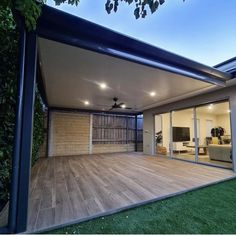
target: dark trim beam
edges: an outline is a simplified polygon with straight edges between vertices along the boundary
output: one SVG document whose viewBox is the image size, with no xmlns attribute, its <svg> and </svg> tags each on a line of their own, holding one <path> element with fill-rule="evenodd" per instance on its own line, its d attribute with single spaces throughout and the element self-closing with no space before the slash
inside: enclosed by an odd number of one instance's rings
<svg viewBox="0 0 236 236">
<path fill-rule="evenodd" d="M 0 234 L 9 234 L 9 228 L 7 227 L 4 227 L 0 228 Z"/>
<path fill-rule="evenodd" d="M 24 232 L 27 228 L 28 200 L 29 189 L 30 175 L 31 164 L 32 144 L 33 124 L 34 104 L 35 92 L 36 70 L 37 46 L 37 38 L 36 33 L 31 31 L 26 33 L 26 40 L 25 63 L 25 69 L 23 97 L 22 122 L 22 127 L 21 144 L 19 169 L 18 192 L 18 202 L 17 206 L 16 227 L 16 233 Z"/>
<path fill-rule="evenodd" d="M 216 69 L 191 60 L 140 41 L 126 36 L 85 20 L 44 5 L 42 12 L 42 14 L 38 22 L 37 31 L 38 35 L 41 37 L 78 47 L 127 60 L 168 71 L 174 73 L 183 75 L 206 82 L 222 86 L 225 86 L 225 81 L 232 78 L 231 74 Z"/>
<path fill-rule="evenodd" d="M 8 227 L 10 233 L 14 233 L 16 221 L 17 204 L 18 186 L 19 165 L 20 161 L 20 154 L 21 142 L 20 144 L 22 130 L 21 128 L 22 120 L 23 100 L 24 78 L 25 51 L 26 37 L 26 33 L 24 28 L 23 21 L 19 20 L 18 19 L 19 39 L 19 69 L 17 89 L 16 110 L 14 137 L 13 153 L 12 160 L 12 171 L 11 180 L 10 193 L 9 208 Z"/>
<path fill-rule="evenodd" d="M 46 156 L 48 159 L 49 155 L 49 147 L 50 133 L 50 117 L 51 113 L 49 108 L 48 107 L 47 114 L 47 130 L 46 128 L 47 132 L 47 136 L 46 141 L 47 141 L 46 146 Z"/>
<path fill-rule="evenodd" d="M 108 114 L 121 115 L 132 116 L 140 114 L 142 114 L 142 112 L 131 113 L 125 112 L 106 111 L 97 110 L 81 109 L 72 108 L 56 107 L 50 107 L 50 111 L 54 111 L 69 112 L 82 112 L 96 114 L 96 113 L 103 114 Z"/>
</svg>

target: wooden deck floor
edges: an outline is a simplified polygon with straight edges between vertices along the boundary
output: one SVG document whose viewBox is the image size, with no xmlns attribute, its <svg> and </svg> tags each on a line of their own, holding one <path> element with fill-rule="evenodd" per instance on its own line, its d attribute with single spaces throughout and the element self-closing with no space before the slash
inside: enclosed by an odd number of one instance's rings
<svg viewBox="0 0 236 236">
<path fill-rule="evenodd" d="M 166 158 L 146 156 L 141 154 L 133 153 L 124 153 L 120 154 L 111 154 L 89 155 L 66 157 L 53 157 L 46 159 L 41 159 L 32 170 L 29 205 L 28 226 L 28 232 L 34 232 L 55 226 L 84 220 L 92 217 L 117 211 L 132 206 L 172 195 L 202 186 L 227 179 L 236 176 L 232 171 L 223 169 L 194 164 L 176 160 L 170 160 Z"/>
</svg>

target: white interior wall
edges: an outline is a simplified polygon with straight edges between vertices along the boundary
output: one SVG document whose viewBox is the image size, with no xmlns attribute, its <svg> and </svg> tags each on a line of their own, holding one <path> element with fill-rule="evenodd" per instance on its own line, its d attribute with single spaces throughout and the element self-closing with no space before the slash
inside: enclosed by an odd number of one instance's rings
<svg viewBox="0 0 236 236">
<path fill-rule="evenodd" d="M 217 115 L 216 118 L 216 124 L 219 126 L 223 127 L 225 130 L 225 135 L 231 135 L 230 117 L 230 114 L 224 114 L 222 115 Z"/>
<path fill-rule="evenodd" d="M 199 119 L 200 126 L 199 143 L 201 145 L 207 144 L 206 143 L 206 137 L 208 136 L 206 132 L 206 124 L 207 120 L 212 120 L 213 124 L 213 127 L 218 126 L 216 118 L 216 115 L 211 114 L 201 113 L 197 112 L 197 119 Z"/>
<path fill-rule="evenodd" d="M 162 115 L 156 115 L 155 118 L 155 133 L 162 131 Z"/>
<path fill-rule="evenodd" d="M 169 152 L 170 138 L 170 114 L 168 113 L 164 113 L 166 114 L 156 115 L 155 118 L 155 133 L 156 133 L 162 130 L 162 137 L 163 135 L 162 146 L 163 146 L 167 148 L 167 152 Z"/>
<path fill-rule="evenodd" d="M 154 116 L 146 113 L 144 111 L 143 116 L 143 151 L 145 154 L 154 155 L 155 153 L 155 127 Z"/>
</svg>

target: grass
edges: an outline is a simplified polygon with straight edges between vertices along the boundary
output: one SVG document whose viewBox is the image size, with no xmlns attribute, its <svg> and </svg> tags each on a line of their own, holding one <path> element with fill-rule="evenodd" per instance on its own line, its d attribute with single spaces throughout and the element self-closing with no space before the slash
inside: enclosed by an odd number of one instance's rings
<svg viewBox="0 0 236 236">
<path fill-rule="evenodd" d="M 219 184 L 190 192 L 174 197 L 128 210 L 109 216 L 99 218 L 48 232 L 50 234 L 236 234 L 236 180 L 231 180 Z"/>
</svg>

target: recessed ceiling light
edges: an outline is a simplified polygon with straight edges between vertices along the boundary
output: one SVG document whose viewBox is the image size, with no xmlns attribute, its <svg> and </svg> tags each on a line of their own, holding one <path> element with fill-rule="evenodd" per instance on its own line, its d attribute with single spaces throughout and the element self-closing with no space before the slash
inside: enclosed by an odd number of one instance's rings
<svg viewBox="0 0 236 236">
<path fill-rule="evenodd" d="M 89 101 L 85 100 L 87 101 L 84 101 L 84 103 L 85 105 L 89 105 L 90 104 Z"/>
<path fill-rule="evenodd" d="M 210 104 L 208 107 L 209 110 L 212 110 L 213 108 L 213 104 Z"/>
<path fill-rule="evenodd" d="M 100 86 L 101 89 L 106 89 L 107 88 L 107 84 L 105 83 L 101 83 Z"/>
<path fill-rule="evenodd" d="M 153 97 L 156 95 L 156 92 L 152 91 L 151 93 L 150 91 L 150 96 Z"/>
<path fill-rule="evenodd" d="M 126 106 L 127 105 L 123 104 L 122 103 L 121 108 L 125 109 L 123 108 L 126 108 Z"/>
</svg>

